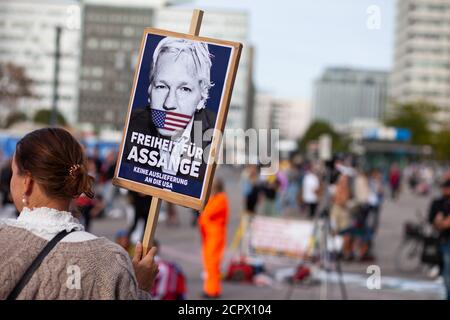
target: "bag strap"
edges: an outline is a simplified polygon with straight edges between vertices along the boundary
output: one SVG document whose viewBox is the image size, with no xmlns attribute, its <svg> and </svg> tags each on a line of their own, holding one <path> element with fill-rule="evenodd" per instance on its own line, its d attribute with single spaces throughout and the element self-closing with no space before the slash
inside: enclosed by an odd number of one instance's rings
<svg viewBox="0 0 450 320">
<path fill-rule="evenodd" d="M 27 269 L 22 277 L 8 296 L 6 300 L 15 300 L 20 293 L 30 280 L 36 270 L 38 269 L 42 262 L 49 253 L 57 244 L 61 240 L 70 233 L 74 231 L 74 230 L 69 231 L 63 230 L 50 240 Z"/>
</svg>

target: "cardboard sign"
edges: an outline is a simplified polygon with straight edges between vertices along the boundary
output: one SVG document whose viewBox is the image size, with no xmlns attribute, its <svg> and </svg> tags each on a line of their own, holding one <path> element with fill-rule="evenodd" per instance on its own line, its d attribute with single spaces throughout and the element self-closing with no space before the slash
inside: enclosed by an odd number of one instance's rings
<svg viewBox="0 0 450 320">
<path fill-rule="evenodd" d="M 309 242 L 313 233 L 313 222 L 309 221 L 268 217 L 266 216 L 256 216 L 252 218 L 249 229 L 249 253 L 252 255 L 258 255 L 285 258 L 286 259 L 297 259 L 302 258 L 308 247 Z"/>
<path fill-rule="evenodd" d="M 170 202 L 199 210 L 203 208 L 208 196 L 224 127 L 242 47 L 240 43 L 231 42 L 149 28 L 144 32 L 133 86 L 113 183 L 118 186 L 157 197 Z"/>
</svg>

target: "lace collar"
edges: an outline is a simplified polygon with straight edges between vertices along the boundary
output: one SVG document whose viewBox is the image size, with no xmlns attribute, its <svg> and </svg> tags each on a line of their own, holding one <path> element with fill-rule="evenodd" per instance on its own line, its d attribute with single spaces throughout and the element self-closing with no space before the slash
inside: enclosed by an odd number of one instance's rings
<svg viewBox="0 0 450 320">
<path fill-rule="evenodd" d="M 73 230 L 78 231 L 83 231 L 84 227 L 77 219 L 73 217 L 71 213 L 66 211 L 60 211 L 55 209 L 44 207 L 34 208 L 32 209 L 25 207 L 22 211 L 17 219 L 6 219 L 2 221 L 8 225 L 23 228 L 39 236 L 47 239 L 51 238 L 61 231 L 64 230 L 69 231 Z"/>
</svg>

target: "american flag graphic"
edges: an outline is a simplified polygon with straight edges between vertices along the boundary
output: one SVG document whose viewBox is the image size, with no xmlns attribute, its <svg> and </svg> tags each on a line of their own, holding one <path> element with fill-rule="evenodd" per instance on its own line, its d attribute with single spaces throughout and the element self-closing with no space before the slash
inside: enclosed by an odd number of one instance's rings
<svg viewBox="0 0 450 320">
<path fill-rule="evenodd" d="M 157 128 L 160 128 L 172 131 L 177 130 L 184 129 L 189 122 L 191 118 L 190 116 L 173 112 L 168 112 L 160 110 L 151 109 L 153 122 Z"/>
</svg>

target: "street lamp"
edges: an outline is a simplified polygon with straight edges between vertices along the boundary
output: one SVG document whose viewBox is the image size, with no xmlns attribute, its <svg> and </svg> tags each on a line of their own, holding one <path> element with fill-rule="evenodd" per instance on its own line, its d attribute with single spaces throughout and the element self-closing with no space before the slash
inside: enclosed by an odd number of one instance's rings
<svg viewBox="0 0 450 320">
<path fill-rule="evenodd" d="M 61 36 L 62 28 L 61 26 L 56 26 L 55 46 L 54 61 L 54 67 L 53 88 L 52 109 L 50 123 L 52 127 L 57 125 L 57 104 L 58 97 L 59 75 L 59 65 L 61 53 L 60 52 L 60 40 Z"/>
</svg>

